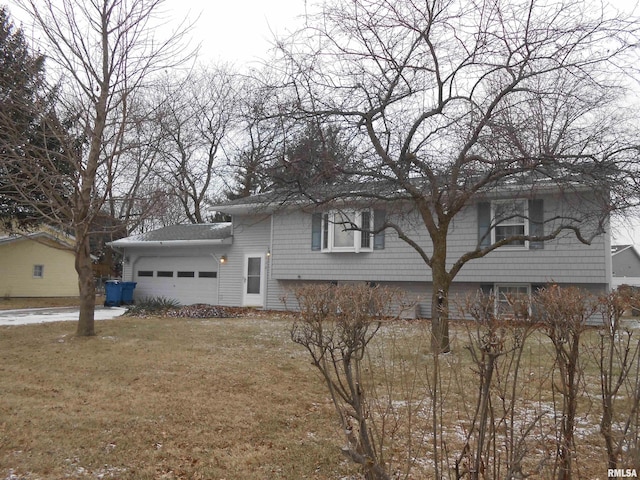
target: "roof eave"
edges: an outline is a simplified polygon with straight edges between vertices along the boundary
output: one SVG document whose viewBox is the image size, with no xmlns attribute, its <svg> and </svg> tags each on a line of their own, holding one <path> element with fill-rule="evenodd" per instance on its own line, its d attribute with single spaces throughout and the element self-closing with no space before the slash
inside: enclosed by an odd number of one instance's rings
<svg viewBox="0 0 640 480">
<path fill-rule="evenodd" d="M 227 237 L 222 239 L 205 239 L 183 240 L 160 240 L 152 241 L 138 240 L 128 241 L 118 240 L 106 243 L 106 244 L 112 248 L 149 247 L 172 247 L 195 246 L 205 246 L 228 245 L 232 244 L 233 238 L 231 237 Z"/>
<path fill-rule="evenodd" d="M 14 235 L 3 238 L 0 238 L 0 244 L 7 244 L 12 243 L 18 241 L 29 240 L 37 242 L 41 238 L 47 239 L 59 244 L 62 247 L 66 249 L 73 249 L 73 237 L 65 238 L 57 237 L 45 232 L 36 232 L 24 235 Z"/>
</svg>

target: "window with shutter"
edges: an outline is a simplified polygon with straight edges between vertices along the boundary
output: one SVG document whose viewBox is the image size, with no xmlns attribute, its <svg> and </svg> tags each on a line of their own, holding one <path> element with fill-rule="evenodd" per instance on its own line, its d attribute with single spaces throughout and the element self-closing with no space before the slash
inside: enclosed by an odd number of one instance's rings
<svg viewBox="0 0 640 480">
<path fill-rule="evenodd" d="M 544 233 L 544 203 L 542 199 L 525 200 L 520 198 L 515 200 L 501 200 L 490 202 L 481 202 L 477 203 L 478 247 L 488 247 L 493 243 L 514 236 L 533 236 L 542 237 Z M 504 245 L 505 248 L 544 249 L 544 242 L 539 240 L 530 241 L 518 238 Z"/>
<path fill-rule="evenodd" d="M 343 210 L 312 214 L 311 243 L 311 249 L 315 251 L 332 252 L 369 252 L 375 249 L 384 249 L 384 231 L 373 235 L 376 225 L 384 225 L 384 212 L 365 209 L 363 210 Z"/>
<path fill-rule="evenodd" d="M 528 235 L 529 225 L 527 220 L 528 216 L 528 203 L 524 200 L 509 200 L 505 201 L 496 201 L 492 203 L 492 214 L 494 226 L 492 233 L 492 243 L 498 242 L 513 237 L 524 236 Z M 504 247 L 517 248 L 528 248 L 528 241 L 521 239 L 510 240 Z"/>
</svg>

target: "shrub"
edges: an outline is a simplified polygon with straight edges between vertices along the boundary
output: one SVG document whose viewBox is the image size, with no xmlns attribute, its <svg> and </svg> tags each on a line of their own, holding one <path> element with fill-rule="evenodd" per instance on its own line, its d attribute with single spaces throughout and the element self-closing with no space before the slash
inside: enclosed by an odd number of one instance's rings
<svg viewBox="0 0 640 480">
<path fill-rule="evenodd" d="M 174 310 L 180 307 L 180 303 L 178 300 L 161 296 L 155 297 L 146 297 L 137 302 L 137 304 L 129 307 L 126 312 L 127 315 L 133 315 L 154 314 L 166 312 L 170 310 Z"/>
</svg>

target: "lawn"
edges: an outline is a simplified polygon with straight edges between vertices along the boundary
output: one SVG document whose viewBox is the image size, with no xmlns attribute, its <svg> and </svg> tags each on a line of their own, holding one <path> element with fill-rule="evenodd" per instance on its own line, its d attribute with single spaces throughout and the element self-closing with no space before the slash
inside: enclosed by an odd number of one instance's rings
<svg viewBox="0 0 640 480">
<path fill-rule="evenodd" d="M 0 479 L 214 479 L 218 480 L 287 479 L 358 479 L 357 470 L 339 451 L 344 442 L 327 392 L 304 349 L 289 339 L 291 318 L 264 315 L 231 319 L 138 318 L 129 317 L 97 322 L 97 337 L 75 338 L 72 322 L 0 327 Z M 464 328 L 453 328 L 454 352 L 442 358 L 442 366 L 451 457 L 462 448 L 461 435 L 474 404 L 474 373 L 467 350 L 462 347 Z M 598 403 L 585 399 L 578 432 L 578 478 L 606 478 L 605 452 L 598 434 Z M 549 344 L 542 339 L 534 342 L 525 362 L 528 377 L 521 388 L 535 392 L 533 410 L 550 401 L 539 390 L 540 385 L 549 385 L 546 360 Z M 426 329 L 420 323 L 400 322 L 380 332 L 371 365 L 375 365 L 385 353 L 378 347 L 393 338 L 393 348 L 412 352 Z M 585 390 L 598 391 L 593 371 L 587 375 Z M 428 441 L 416 462 L 430 463 Z M 531 445 L 541 445 L 550 439 L 542 438 Z M 426 366 L 430 355 L 422 355 Z"/>
<path fill-rule="evenodd" d="M 334 479 L 345 475 L 351 470 L 339 451 L 340 439 L 327 397 L 303 351 L 289 340 L 287 320 L 226 319 L 198 320 L 155 318 L 123 318 L 98 323 L 96 338 L 74 338 L 71 322 L 0 328 L 0 478 L 22 479 L 99 478 L 138 479 Z"/>
<path fill-rule="evenodd" d="M 5 310 L 31 308 L 58 307 L 68 307 L 79 306 L 80 302 L 79 297 L 0 297 L 0 310 Z M 98 306 L 103 305 L 105 299 L 104 295 L 97 295 L 95 304 Z"/>
</svg>

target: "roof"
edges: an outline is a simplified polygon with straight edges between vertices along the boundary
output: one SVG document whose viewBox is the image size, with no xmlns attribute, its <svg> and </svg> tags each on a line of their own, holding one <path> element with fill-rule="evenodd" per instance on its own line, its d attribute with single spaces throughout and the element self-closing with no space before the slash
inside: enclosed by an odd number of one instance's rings
<svg viewBox="0 0 640 480">
<path fill-rule="evenodd" d="M 633 245 L 612 245 L 611 248 L 611 252 L 614 256 L 625 251 L 630 249 L 636 256 L 640 258 L 640 256 Z"/>
<path fill-rule="evenodd" d="M 359 202 L 363 201 L 383 203 L 391 201 L 405 201 L 411 199 L 409 194 L 397 182 L 380 180 L 380 181 L 346 182 L 335 184 L 318 184 L 308 188 L 305 192 L 293 190 L 278 190 L 221 202 L 211 206 L 211 210 L 232 214 L 257 214 L 262 213 L 269 214 L 281 209 L 308 207 L 346 202 Z M 501 185 L 490 185 L 478 193 L 478 198 L 499 198 L 516 193 L 528 195 L 533 191 L 539 194 L 556 192 L 560 187 L 549 179 L 533 177 L 523 177 L 522 182 L 515 181 Z M 417 187 L 427 193 L 429 187 L 427 178 L 417 177 L 409 180 Z M 579 185 L 573 185 L 573 189 L 580 190 L 589 188 Z"/>
<path fill-rule="evenodd" d="M 37 241 L 48 240 L 57 243 L 67 249 L 71 249 L 73 246 L 74 238 L 70 236 L 51 229 L 48 231 L 38 231 L 27 233 L 6 233 L 0 234 L 0 244 L 7 244 L 24 240 L 30 240 Z"/>
<path fill-rule="evenodd" d="M 125 247 L 148 246 L 179 246 L 187 244 L 192 245 L 200 244 L 204 245 L 227 244 L 231 243 L 232 235 L 232 224 L 227 222 L 221 223 L 199 224 L 174 225 L 165 227 L 152 231 L 134 235 L 107 243 L 112 247 L 118 248 Z"/>
</svg>

